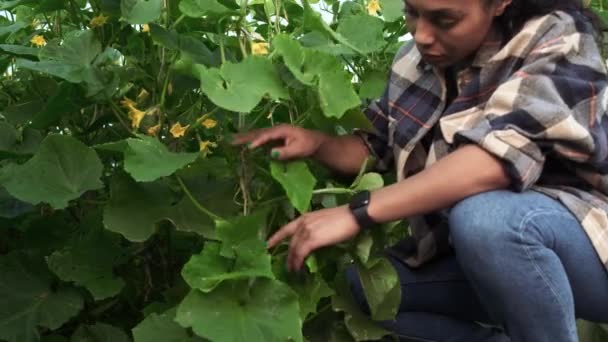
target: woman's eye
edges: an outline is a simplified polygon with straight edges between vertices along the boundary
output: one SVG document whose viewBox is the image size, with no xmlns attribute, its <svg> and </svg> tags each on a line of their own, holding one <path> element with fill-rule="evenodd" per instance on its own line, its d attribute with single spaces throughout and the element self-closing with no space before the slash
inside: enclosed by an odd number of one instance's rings
<svg viewBox="0 0 608 342">
<path fill-rule="evenodd" d="M 446 30 L 451 28 L 456 25 L 458 21 L 455 19 L 451 19 L 445 18 L 447 19 L 440 19 L 436 21 L 436 25 L 441 29 Z"/>
<path fill-rule="evenodd" d="M 405 14 L 408 16 L 413 17 L 417 17 L 418 15 L 418 13 L 414 10 L 412 8 L 406 7 L 405 10 Z"/>
</svg>

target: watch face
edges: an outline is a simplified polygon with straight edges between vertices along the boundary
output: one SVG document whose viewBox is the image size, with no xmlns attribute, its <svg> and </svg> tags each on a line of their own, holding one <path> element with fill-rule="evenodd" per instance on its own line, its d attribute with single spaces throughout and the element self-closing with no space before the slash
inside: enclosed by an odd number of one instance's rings
<svg viewBox="0 0 608 342">
<path fill-rule="evenodd" d="M 349 206 L 352 210 L 353 209 L 359 208 L 365 206 L 369 203 L 370 194 L 367 190 L 356 194 L 353 198 Z"/>
</svg>

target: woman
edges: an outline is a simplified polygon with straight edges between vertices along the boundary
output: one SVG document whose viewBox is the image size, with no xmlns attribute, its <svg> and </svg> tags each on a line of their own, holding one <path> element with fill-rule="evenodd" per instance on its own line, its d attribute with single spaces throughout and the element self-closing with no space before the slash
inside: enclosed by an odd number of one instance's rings
<svg viewBox="0 0 608 342">
<path fill-rule="evenodd" d="M 608 142 L 607 92 L 606 69 L 596 42 L 598 32 L 579 1 L 557 0 L 406 0 L 406 16 L 415 41 L 405 46 L 396 56 L 385 96 L 366 110 L 377 131 L 337 137 L 295 127 L 281 126 L 250 132 L 236 137 L 234 144 L 250 143 L 251 149 L 279 139 L 284 145 L 271 151 L 279 160 L 313 157 L 336 171 L 355 175 L 368 155 L 374 156 L 379 171 L 395 166 L 399 182 L 373 192 L 369 198 L 362 195 L 351 205 L 311 212 L 285 225 L 268 240 L 270 247 L 289 237 L 288 268 L 299 271 L 305 257 L 318 248 L 350 239 L 369 225 L 407 218 L 413 231 L 414 242 L 408 241 L 389 249 L 389 258 L 400 274 L 404 296 L 396 320 L 380 323 L 406 338 L 429 341 L 577 341 L 575 318 L 608 322 Z M 353 291 L 364 310 L 368 308 L 355 270 L 348 272 Z M 504 331 L 475 323 L 503 326 Z"/>
</svg>

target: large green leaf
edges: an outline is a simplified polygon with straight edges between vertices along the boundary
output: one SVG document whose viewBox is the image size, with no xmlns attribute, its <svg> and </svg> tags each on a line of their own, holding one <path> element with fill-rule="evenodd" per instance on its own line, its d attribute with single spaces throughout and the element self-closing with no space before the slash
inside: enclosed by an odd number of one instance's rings
<svg viewBox="0 0 608 342">
<path fill-rule="evenodd" d="M 240 216 L 224 220 L 220 220 L 216 221 L 217 238 L 222 242 L 220 254 L 225 257 L 230 258 L 236 258 L 240 249 L 244 245 L 251 247 L 256 245 L 250 242 L 262 242 L 262 239 L 265 235 L 267 211 L 258 211 L 246 216 Z"/>
<path fill-rule="evenodd" d="M 93 81 L 95 77 L 91 68 L 91 64 L 95 58 L 101 51 L 101 44 L 95 36 L 93 31 L 76 31 L 71 34 L 61 43 L 58 41 L 51 41 L 40 51 L 40 62 L 34 62 L 29 60 L 21 59 L 17 59 L 17 66 L 53 75 L 67 80 L 74 83 L 78 83 L 86 81 Z"/>
<path fill-rule="evenodd" d="M 359 98 L 353 89 L 350 75 L 344 71 L 340 70 L 321 72 L 319 84 L 319 95 L 322 109 L 327 117 L 341 118 L 347 110 L 359 106 L 361 103 Z"/>
<path fill-rule="evenodd" d="M 60 278 L 65 281 L 72 281 L 87 288 L 95 300 L 99 300 L 114 296 L 120 292 L 124 285 L 124 281 L 113 273 L 113 267 L 125 261 L 126 253 L 120 245 L 120 237 L 103 229 L 100 225 L 100 217 L 95 215 L 92 222 L 85 224 L 83 228 L 87 227 L 90 231 L 83 237 L 75 239 L 62 249 L 55 252 L 47 258 L 48 267 Z"/>
<path fill-rule="evenodd" d="M 163 0 L 121 0 L 121 10 L 122 16 L 129 24 L 145 24 L 153 21 L 160 17 L 163 6 Z"/>
<path fill-rule="evenodd" d="M 282 186 L 286 192 L 288 197 L 293 205 L 300 213 L 304 213 L 308 211 L 310 207 L 310 202 L 312 198 L 313 191 L 317 181 L 313 174 L 310 171 L 305 161 L 295 161 L 286 163 L 273 161 L 271 164 L 271 174 Z"/>
<path fill-rule="evenodd" d="M 318 51 L 302 47 L 299 42 L 291 39 L 286 34 L 282 34 L 275 37 L 273 41 L 273 46 L 277 54 L 282 55 L 285 64 L 296 78 L 301 82 L 308 85 L 313 85 L 320 74 L 330 70 L 342 70 L 343 66 L 335 57 Z"/>
<path fill-rule="evenodd" d="M 155 313 L 150 314 L 134 328 L 132 330 L 134 342 L 188 342 L 201 341 L 196 337 L 190 337 L 187 330 L 174 321 L 177 309 L 175 308 L 159 314 Z"/>
<path fill-rule="evenodd" d="M 215 104 L 221 107 L 232 111 L 248 113 L 259 103 L 264 96 L 269 95 L 272 99 L 289 98 L 289 94 L 284 88 L 271 61 L 265 58 L 256 56 L 250 56 L 239 63 L 233 63 L 227 62 L 220 69 L 212 68 L 206 68 L 199 65 L 198 67 L 202 90 Z"/>
<path fill-rule="evenodd" d="M 382 13 L 383 18 L 388 22 L 394 22 L 404 18 L 405 1 L 400 0 L 380 0 L 381 7 Z"/>
<path fill-rule="evenodd" d="M 212 220 L 194 207 L 188 198 L 184 198 L 176 204 L 172 204 L 173 196 L 168 184 L 160 182 L 138 183 L 126 175 L 116 175 L 110 183 L 111 199 L 104 209 L 103 222 L 106 229 L 119 233 L 129 240 L 139 242 L 147 240 L 156 230 L 158 221 L 165 220 L 172 222 L 178 230 L 194 232 L 210 238 L 214 236 L 214 224 Z M 205 202 L 212 201 L 212 198 L 207 198 Z"/>
<path fill-rule="evenodd" d="M 303 321 L 307 318 L 309 314 L 316 312 L 317 305 L 321 299 L 332 296 L 334 292 L 320 274 L 316 273 L 308 276 L 303 280 L 289 284 L 292 289 L 298 294 L 300 310 L 300 315 Z"/>
<path fill-rule="evenodd" d="M 69 342 L 129 342 L 131 341 L 127 334 L 123 330 L 111 325 L 103 323 L 97 323 L 92 325 L 83 325 L 79 326 L 72 336 Z"/>
<path fill-rule="evenodd" d="M 388 260 L 383 258 L 378 260 L 371 265 L 366 267 L 360 264 L 358 270 L 359 274 L 371 313 L 373 319 L 378 321 L 383 320 L 393 320 L 398 311 L 401 301 L 401 285 L 398 275 L 396 271 Z"/>
<path fill-rule="evenodd" d="M 15 128 L 11 125 L 5 122 L 0 122 L 0 160 L 5 155 L 11 156 L 14 155 L 26 155 L 33 154 L 37 151 L 42 140 L 42 137 L 39 131 L 27 128 L 20 131 Z"/>
<path fill-rule="evenodd" d="M 182 0 L 179 4 L 179 9 L 183 14 L 188 16 L 197 18 L 209 15 L 212 16 L 222 16 L 232 14 L 237 14 L 238 12 L 225 6 L 219 2 L 215 0 Z"/>
<path fill-rule="evenodd" d="M 362 83 L 359 90 L 359 94 L 360 98 L 364 99 L 375 100 L 380 98 L 383 94 L 385 90 L 387 83 L 387 78 L 385 74 L 381 72 L 376 72 L 372 71 L 367 73 L 363 75 Z"/>
<path fill-rule="evenodd" d="M 124 153 L 125 163 L 125 170 L 136 180 L 140 182 L 148 182 L 156 180 L 162 177 L 170 176 L 176 171 L 195 161 L 199 154 L 197 153 L 174 153 L 169 151 L 166 146 L 157 139 L 153 137 L 142 135 L 138 135 L 139 139 L 129 138 L 124 141 L 94 146 L 99 149 L 106 150 L 119 151 Z"/>
<path fill-rule="evenodd" d="M 239 249 L 235 250 L 236 255 L 236 259 L 226 258 L 220 254 L 220 244 L 208 244 L 199 255 L 193 255 L 182 271 L 182 275 L 191 288 L 197 289 L 205 292 L 209 292 L 216 288 L 222 282 L 228 280 L 239 280 L 257 277 L 274 278 L 271 268 L 270 256 L 265 249 L 265 244 L 261 241 L 254 241 L 244 244 L 240 244 Z"/>
<path fill-rule="evenodd" d="M 383 30 L 384 24 L 382 20 L 376 17 L 365 14 L 364 15 L 348 16 L 341 20 L 338 27 L 337 32 L 341 35 L 353 45 L 357 47 L 362 53 L 370 53 L 380 50 L 386 43 L 383 37 Z M 364 30 L 360 29 L 364 26 Z"/>
<path fill-rule="evenodd" d="M 0 315 L 0 339 L 11 342 L 32 341 L 37 341 L 39 337 L 37 328 L 42 327 L 54 330 L 60 327 L 79 312 L 83 306 L 83 299 L 76 291 L 70 288 L 54 289 L 52 276 L 46 267 L 42 259 L 35 259 L 25 254 L 13 253 L 8 255 L 0 256 Z"/>
<path fill-rule="evenodd" d="M 250 286 L 245 282 L 224 282 L 209 294 L 194 290 L 190 293 L 179 306 L 176 321 L 184 327 L 191 327 L 196 334 L 214 341 L 231 342 L 266 341 L 302 341 L 301 330 L 301 323 L 297 297 L 289 287 L 275 280 L 265 279 L 258 279 Z"/>
<path fill-rule="evenodd" d="M 213 54 L 205 44 L 201 40 L 194 37 L 167 30 L 160 25 L 150 24 L 150 33 L 152 38 L 158 43 L 167 48 L 180 51 L 195 63 L 202 64 L 206 66 L 215 66 Z"/>
<path fill-rule="evenodd" d="M 348 285 L 343 276 L 339 275 L 336 281 L 336 291 L 332 298 L 332 306 L 335 311 L 342 311 L 345 313 L 344 320 L 345 324 L 353 338 L 357 341 L 378 340 L 389 333 L 373 321 L 360 310 L 353 298 Z"/>
<path fill-rule="evenodd" d="M 101 45 L 93 31 L 73 31 L 68 34 L 63 41 L 55 40 L 48 43 L 40 52 L 40 61 L 36 62 L 26 59 L 17 59 L 16 64 L 18 68 L 24 68 L 44 73 L 58 77 L 73 83 L 85 83 L 87 90 L 86 94 L 91 97 L 105 90 L 110 97 L 116 89 L 117 74 L 110 68 L 103 68 L 103 64 L 109 64 L 117 62 L 120 57 L 113 49 L 107 48 L 102 54 Z"/>
<path fill-rule="evenodd" d="M 0 182 L 12 196 L 23 201 L 34 204 L 45 202 L 58 209 L 65 208 L 70 200 L 76 199 L 89 190 L 99 189 L 102 185 L 100 178 L 102 174 L 102 164 L 94 150 L 88 147 L 73 137 L 53 134 L 46 137 L 43 141 L 37 154 L 23 165 L 10 165 L 0 170 Z"/>
</svg>

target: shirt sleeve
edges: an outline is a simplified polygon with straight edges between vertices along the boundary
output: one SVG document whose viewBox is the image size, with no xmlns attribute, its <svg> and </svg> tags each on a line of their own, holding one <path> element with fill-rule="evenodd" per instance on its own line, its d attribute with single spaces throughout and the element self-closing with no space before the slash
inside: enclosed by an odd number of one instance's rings
<svg viewBox="0 0 608 342">
<path fill-rule="evenodd" d="M 393 154 L 389 147 L 388 127 L 389 123 L 388 115 L 388 107 L 387 103 L 388 89 L 386 89 L 382 97 L 377 100 L 372 102 L 364 111 L 365 115 L 372 124 L 373 129 L 354 129 L 353 134 L 361 138 L 373 157 L 373 161 L 369 168 L 377 171 L 384 172 L 388 171 L 392 167 L 393 161 Z"/>
<path fill-rule="evenodd" d="M 517 191 L 524 191 L 534 185 L 540 178 L 547 158 L 555 158 L 575 163 L 585 163 L 604 158 L 606 153 L 606 132 L 602 132 L 600 121 L 605 115 L 608 96 L 606 89 L 606 67 L 590 28 L 581 33 L 585 23 L 562 13 L 560 22 L 548 23 L 544 33 L 518 58 L 516 53 L 512 56 L 504 56 L 504 63 L 522 61 L 521 66 L 508 80 L 497 87 L 478 117 L 467 124 L 462 124 L 462 130 L 457 130 L 453 137 L 455 144 L 475 143 L 500 159 L 512 181 L 512 187 Z M 514 49 L 522 42 L 510 41 Z"/>
</svg>

